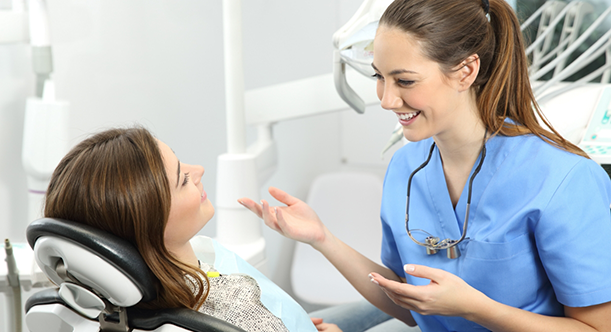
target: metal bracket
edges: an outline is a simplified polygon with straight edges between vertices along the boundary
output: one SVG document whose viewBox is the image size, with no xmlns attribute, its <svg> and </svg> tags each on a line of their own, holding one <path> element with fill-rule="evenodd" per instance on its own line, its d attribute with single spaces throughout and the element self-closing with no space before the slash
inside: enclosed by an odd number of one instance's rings
<svg viewBox="0 0 611 332">
<path fill-rule="evenodd" d="M 100 324 L 100 328 L 99 332 L 129 332 L 130 330 L 128 325 L 127 312 L 124 307 L 118 307 L 113 305 L 105 299 L 104 301 L 106 305 L 105 310 L 101 312 L 98 318 Z M 118 321 L 116 320 L 118 315 Z M 112 315 L 114 317 L 109 317 Z"/>
</svg>

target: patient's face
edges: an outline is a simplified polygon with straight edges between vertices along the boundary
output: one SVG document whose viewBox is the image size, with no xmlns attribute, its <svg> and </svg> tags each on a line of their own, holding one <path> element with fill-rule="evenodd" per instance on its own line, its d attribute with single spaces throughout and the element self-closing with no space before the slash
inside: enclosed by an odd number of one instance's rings
<svg viewBox="0 0 611 332">
<path fill-rule="evenodd" d="M 171 190 L 171 207 L 169 217 L 164 235 L 165 244 L 167 249 L 172 252 L 172 249 L 180 249 L 195 235 L 201 230 L 214 214 L 214 208 L 209 200 L 200 180 L 204 173 L 204 168 L 201 166 L 184 164 L 179 162 L 173 151 L 164 143 L 158 140 L 158 145 L 165 164 L 165 168 Z"/>
</svg>

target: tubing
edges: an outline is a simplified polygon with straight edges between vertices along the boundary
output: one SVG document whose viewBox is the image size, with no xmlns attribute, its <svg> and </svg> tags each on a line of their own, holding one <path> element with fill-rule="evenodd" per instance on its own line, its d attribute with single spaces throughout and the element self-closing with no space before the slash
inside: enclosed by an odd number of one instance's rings
<svg viewBox="0 0 611 332">
<path fill-rule="evenodd" d="M 19 278 L 19 272 L 17 268 L 15 258 L 13 254 L 13 249 L 9 239 L 5 239 L 6 263 L 7 263 L 8 271 L 7 277 L 9 284 L 13 291 L 14 324 L 15 328 L 15 332 L 21 332 L 22 330 L 21 300 L 21 290 Z"/>
</svg>

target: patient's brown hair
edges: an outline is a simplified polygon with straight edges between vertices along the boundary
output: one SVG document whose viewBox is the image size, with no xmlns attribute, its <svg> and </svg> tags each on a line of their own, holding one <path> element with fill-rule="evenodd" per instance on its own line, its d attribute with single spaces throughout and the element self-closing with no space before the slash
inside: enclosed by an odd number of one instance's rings
<svg viewBox="0 0 611 332">
<path fill-rule="evenodd" d="M 156 286 L 158 296 L 156 300 L 139 305 L 150 308 L 161 308 L 184 307 L 198 309 L 208 295 L 209 287 L 204 287 L 202 276 L 208 281 L 204 272 L 178 261 L 164 246 L 164 232 L 171 207 L 171 194 L 163 160 L 156 141 L 149 131 L 143 128 L 126 128 L 103 131 L 86 139 L 74 147 L 62 160 L 53 173 L 47 193 L 44 213 L 46 217 L 67 219 L 89 225 L 111 233 L 132 243 L 139 251 L 146 263 L 160 282 Z M 197 290 L 195 295 L 193 289 Z"/>
</svg>

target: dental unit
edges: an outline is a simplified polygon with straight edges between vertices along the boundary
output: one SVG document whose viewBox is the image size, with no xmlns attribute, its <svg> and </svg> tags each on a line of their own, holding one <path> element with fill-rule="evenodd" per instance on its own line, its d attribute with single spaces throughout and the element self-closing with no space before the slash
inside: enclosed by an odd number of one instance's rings
<svg viewBox="0 0 611 332">
<path fill-rule="evenodd" d="M 31 46 L 32 66 L 36 78 L 35 89 L 35 96 L 27 99 L 23 127 L 22 163 L 27 175 L 28 197 L 28 221 L 40 218 L 44 196 L 50 177 L 58 162 L 68 150 L 68 124 L 69 102 L 56 99 L 54 84 L 52 80 L 53 66 L 48 12 L 45 0 L 12 0 L 11 10 L 0 10 L 0 44 L 15 43 L 26 43 Z M 7 261 L 7 273 L 0 269 L 0 275 L 9 275 L 9 285 L 4 285 L 0 280 L 0 292 L 6 292 L 7 307 L 12 307 L 11 296 L 16 306 L 19 302 L 21 289 L 28 290 L 34 287 L 49 286 L 48 282 L 33 260 L 30 250 L 24 245 L 26 223 L 20 224 L 22 237 L 12 240 L 6 239 L 5 245 Z M 5 323 L 11 331 L 21 331 L 21 305 L 11 310 Z M 12 295 L 8 293 L 10 287 Z"/>
</svg>

